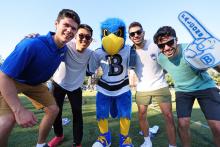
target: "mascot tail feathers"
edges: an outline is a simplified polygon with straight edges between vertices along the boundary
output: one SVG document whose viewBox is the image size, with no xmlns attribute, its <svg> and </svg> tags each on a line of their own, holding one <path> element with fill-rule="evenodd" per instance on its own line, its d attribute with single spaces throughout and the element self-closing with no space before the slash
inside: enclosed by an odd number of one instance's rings
<svg viewBox="0 0 220 147">
<path fill-rule="evenodd" d="M 110 113 L 112 117 L 113 118 L 117 117 L 118 113 L 117 104 L 116 103 L 116 99 L 113 98 L 111 101 L 110 108 Z"/>
</svg>

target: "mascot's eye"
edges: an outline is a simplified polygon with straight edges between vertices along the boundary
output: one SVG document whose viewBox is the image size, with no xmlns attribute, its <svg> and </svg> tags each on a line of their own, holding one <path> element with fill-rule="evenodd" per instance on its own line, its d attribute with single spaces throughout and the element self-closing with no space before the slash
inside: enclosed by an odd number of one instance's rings
<svg viewBox="0 0 220 147">
<path fill-rule="evenodd" d="M 103 32 L 103 37 L 107 36 L 111 33 L 106 29 L 104 29 Z"/>
<path fill-rule="evenodd" d="M 118 31 L 114 33 L 115 35 L 119 37 L 123 37 L 123 34 L 121 29 L 118 30 Z"/>
</svg>

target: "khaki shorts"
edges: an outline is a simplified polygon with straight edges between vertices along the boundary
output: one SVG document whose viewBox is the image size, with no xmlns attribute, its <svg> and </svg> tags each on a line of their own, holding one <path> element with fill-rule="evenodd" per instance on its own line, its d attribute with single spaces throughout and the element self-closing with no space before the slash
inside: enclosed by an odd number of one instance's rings
<svg viewBox="0 0 220 147">
<path fill-rule="evenodd" d="M 32 103 L 35 107 L 37 109 L 41 109 L 48 106 L 57 104 L 54 98 L 50 92 L 48 90 L 47 86 L 43 84 L 41 84 L 34 86 L 29 85 L 21 83 L 14 81 L 14 83 L 17 89 L 18 93 L 22 93 L 28 97 L 28 98 Z M 11 113 L 12 112 L 10 108 L 6 102 L 0 92 L 0 115 L 5 115 L 3 114 Z"/>
<path fill-rule="evenodd" d="M 157 101 L 158 105 L 160 103 L 171 103 L 171 95 L 168 87 L 164 87 L 166 88 L 162 88 L 157 90 L 152 91 L 142 92 L 137 91 L 135 95 L 135 97 L 137 105 L 148 105 L 152 102 L 152 98 Z"/>
</svg>

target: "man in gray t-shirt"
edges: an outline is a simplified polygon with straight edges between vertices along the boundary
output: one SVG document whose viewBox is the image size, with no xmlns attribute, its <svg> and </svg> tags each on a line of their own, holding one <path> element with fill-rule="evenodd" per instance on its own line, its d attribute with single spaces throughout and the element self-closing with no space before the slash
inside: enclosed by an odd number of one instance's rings
<svg viewBox="0 0 220 147">
<path fill-rule="evenodd" d="M 83 135 L 83 129 L 82 106 L 82 92 L 81 87 L 84 81 L 84 78 L 86 74 L 86 70 L 88 61 L 93 51 L 88 48 L 92 40 L 92 35 L 93 31 L 91 27 L 85 24 L 81 24 L 78 29 L 74 40 L 70 41 L 67 45 L 69 49 L 68 50 L 66 55 L 65 62 L 62 62 L 52 78 L 53 90 L 53 94 L 60 109 L 59 113 L 53 125 L 54 129 L 55 137 L 49 142 L 49 146 L 54 146 L 58 145 L 62 141 L 64 137 L 62 123 L 62 110 L 65 96 L 67 95 L 71 106 L 73 118 L 73 146 L 81 147 L 81 143 Z"/>
</svg>

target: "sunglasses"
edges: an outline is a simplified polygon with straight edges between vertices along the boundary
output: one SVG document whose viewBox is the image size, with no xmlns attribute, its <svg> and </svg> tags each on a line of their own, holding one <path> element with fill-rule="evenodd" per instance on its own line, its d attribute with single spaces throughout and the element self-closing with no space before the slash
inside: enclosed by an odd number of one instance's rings
<svg viewBox="0 0 220 147">
<path fill-rule="evenodd" d="M 136 33 L 138 35 L 139 35 L 144 31 L 141 29 L 139 30 L 138 30 L 134 32 L 130 32 L 129 35 L 129 36 L 134 37 Z"/>
<path fill-rule="evenodd" d="M 173 39 L 165 43 L 159 44 L 157 44 L 158 48 L 163 49 L 165 46 L 166 45 L 170 47 L 174 44 L 175 38 L 173 38 Z"/>
<path fill-rule="evenodd" d="M 85 38 L 87 41 L 91 40 L 92 37 L 89 35 L 82 34 L 78 34 L 79 39 L 82 40 Z"/>
</svg>

